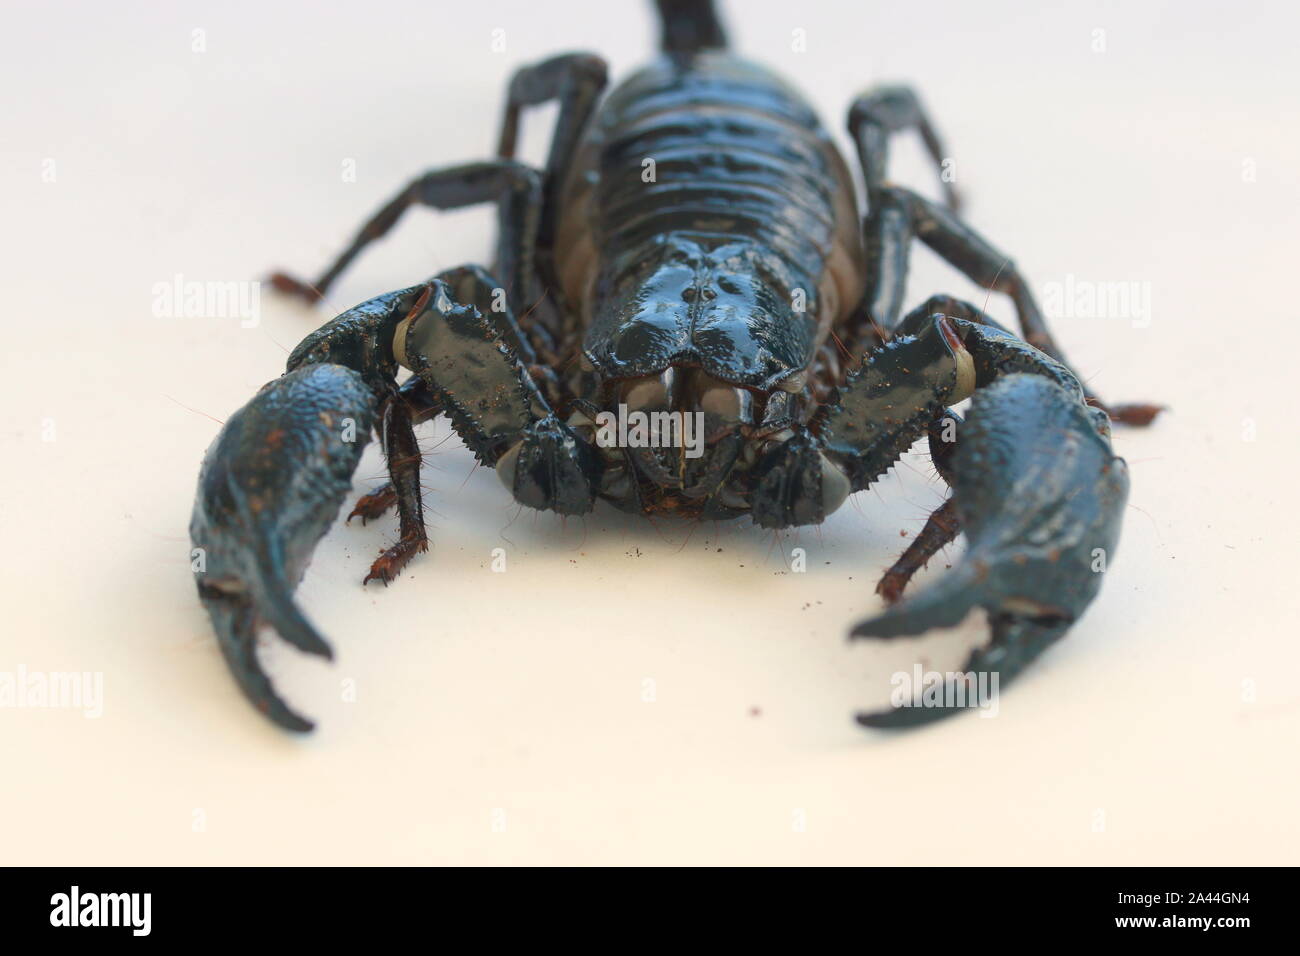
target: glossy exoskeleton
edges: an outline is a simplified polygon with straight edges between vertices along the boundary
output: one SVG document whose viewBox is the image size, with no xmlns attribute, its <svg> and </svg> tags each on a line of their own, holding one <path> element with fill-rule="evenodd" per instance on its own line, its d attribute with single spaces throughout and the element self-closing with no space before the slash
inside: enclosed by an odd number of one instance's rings
<svg viewBox="0 0 1300 956">
<path fill-rule="evenodd" d="M 442 413 L 479 461 L 494 468 L 514 498 L 528 507 L 577 516 L 602 499 L 625 511 L 723 519 L 745 516 L 770 529 L 817 523 L 888 470 L 920 437 L 928 436 L 935 464 L 954 492 L 877 587 L 891 607 L 852 629 L 853 636 L 894 637 L 959 623 L 976 607 L 987 613 L 992 640 L 972 654 L 966 669 L 1009 679 L 1069 628 L 1101 587 L 1097 556 L 1114 554 L 1128 488 L 1126 465 L 1110 451 L 1110 418 L 1144 425 L 1156 413 L 1151 405 L 1109 409 L 1084 392 L 1051 336 L 1020 271 L 958 218 L 950 184 L 942 205 L 885 180 L 889 136 L 917 130 L 938 163 L 944 152 L 914 93 L 899 87 L 877 89 L 856 99 L 848 117 L 865 184 L 865 214 L 849 169 L 808 103 L 773 73 L 730 54 L 710 2 L 660 0 L 663 55 L 606 95 L 606 64 L 590 53 L 559 56 L 518 72 L 510 84 L 497 159 L 428 172 L 386 205 L 314 285 L 276 274 L 277 289 L 318 299 L 365 245 L 383 236 L 408 208 L 496 204 L 500 230 L 493 269 L 467 265 L 352 307 L 307 337 L 291 352 L 286 371 L 231 417 L 206 456 L 190 533 L 207 558 L 198 586 L 231 670 L 250 700 L 278 725 L 301 732 L 313 726 L 278 697 L 254 655 L 261 624 L 303 650 L 329 657 L 331 650 L 291 597 L 314 548 L 335 519 L 372 429 L 382 439 L 392 483 L 362 498 L 351 514 L 372 518 L 397 505 L 401 534 L 365 577 L 387 582 L 426 545 L 415 425 Z M 938 295 L 900 319 L 911 240 L 919 239 L 980 285 L 1012 296 L 1023 338 L 1011 333 L 965 302 Z M 522 111 L 551 100 L 560 107 L 550 152 L 543 169 L 512 159 Z M 938 584 L 907 601 L 898 601 L 908 578 L 961 530 L 969 552 Z M 952 707 L 894 709 L 858 716 L 863 724 L 887 727 L 921 722 L 952 712 Z M 964 423 L 950 408 L 972 397 Z M 620 417 L 650 428 L 610 428 Z"/>
</svg>

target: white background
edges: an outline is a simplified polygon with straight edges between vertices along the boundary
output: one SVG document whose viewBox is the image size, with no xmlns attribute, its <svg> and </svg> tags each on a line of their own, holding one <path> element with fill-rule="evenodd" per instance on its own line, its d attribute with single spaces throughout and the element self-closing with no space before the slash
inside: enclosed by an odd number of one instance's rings
<svg viewBox="0 0 1300 956">
<path fill-rule="evenodd" d="M 460 862 L 1295 863 L 1300 833 L 1295 745 L 1300 723 L 1294 431 L 1300 135 L 1295 6 L 1281 3 L 729 3 L 725 11 L 738 50 L 778 68 L 808 93 L 839 140 L 852 94 L 878 81 L 914 81 L 948 140 L 972 222 L 1015 258 L 1034 283 L 1139 281 L 1151 291 L 1150 323 L 1093 316 L 1053 321 L 1073 361 L 1108 399 L 1163 401 L 1172 408 L 1152 429 L 1116 432 L 1134 483 L 1121 549 L 1100 598 L 1071 635 L 1003 694 L 997 719 L 963 716 L 911 734 L 860 731 L 851 713 L 886 702 L 891 673 L 919 659 L 942 670 L 960 663 L 978 628 L 880 650 L 844 641 L 850 623 L 878 608 L 873 583 L 945 493 L 921 454 L 817 528 L 778 537 L 747 526 L 652 524 L 601 511 L 583 521 L 519 511 L 440 423 L 422 430 L 434 548 L 388 589 L 358 584 L 372 557 L 394 537 L 395 518 L 333 530 L 298 592 L 338 651 L 332 666 L 272 643 L 267 664 L 294 705 L 321 722 L 313 737 L 290 737 L 264 722 L 235 690 L 194 592 L 186 531 L 199 461 L 222 420 L 282 369 L 287 348 L 336 310 L 488 253 L 491 214 L 414 212 L 314 310 L 263 295 L 260 323 L 153 316 L 156 282 L 254 280 L 276 265 L 314 274 L 377 206 L 423 169 L 488 156 L 513 68 L 565 49 L 599 50 L 618 79 L 652 52 L 656 28 L 644 3 L 7 3 L 0 37 L 3 369 L 0 668 L 103 673 L 103 717 L 68 710 L 0 709 L 0 860 L 10 863 Z M 938 290 L 985 297 L 926 252 L 917 251 L 909 305 Z M 894 178 L 933 194 L 933 174 L 913 141 L 895 149 Z M 528 123 L 528 155 L 541 158 L 550 112 Z M 373 448 L 357 474 L 362 491 L 383 473 Z M 807 573 L 788 572 L 791 548 L 807 549 Z M 507 551 L 507 573 L 489 569 L 496 547 Z M 806 30 L 807 53 L 791 51 L 793 30 Z M 505 29 L 505 52 L 490 51 L 493 29 Z"/>
</svg>

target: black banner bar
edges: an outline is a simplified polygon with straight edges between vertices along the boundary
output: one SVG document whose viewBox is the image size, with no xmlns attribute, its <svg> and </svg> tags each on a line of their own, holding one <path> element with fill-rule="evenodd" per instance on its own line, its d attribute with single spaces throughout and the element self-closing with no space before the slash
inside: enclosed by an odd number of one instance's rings
<svg viewBox="0 0 1300 956">
<path fill-rule="evenodd" d="M 669 883 L 653 873 L 660 890 L 647 895 L 644 874 L 616 875 L 603 895 L 585 886 L 586 873 L 574 873 L 572 890 L 553 878 L 541 885 L 530 873 L 515 883 L 513 874 L 457 874 L 452 893 L 447 873 L 420 869 L 239 868 L 183 869 L 49 868 L 6 870 L 9 888 L 0 898 L 0 921 L 7 941 L 34 940 L 96 944 L 111 937 L 126 943 L 150 939 L 240 942 L 282 935 L 298 943 L 337 943 L 352 934 L 372 939 L 416 916 L 429 927 L 469 920 L 497 932 L 505 925 L 529 925 L 531 910 L 542 925 L 552 925 L 565 913 L 588 933 L 593 920 L 610 929 L 625 921 L 629 932 L 650 932 L 649 920 L 668 929 L 688 917 L 739 935 L 766 932 L 774 919 L 804 927 L 814 919 L 820 932 L 859 935 L 864 945 L 885 935 L 976 934 L 1033 941 L 1046 932 L 1070 936 L 1181 941 L 1195 937 L 1229 942 L 1260 928 L 1283 929 L 1289 920 L 1281 913 L 1295 881 L 1292 871 L 1273 869 L 918 869 L 850 869 L 782 886 L 780 875 L 768 874 L 761 889 L 748 887 L 745 873 L 728 875 L 722 895 L 692 885 L 694 873 L 677 873 Z M 481 924 L 473 916 L 478 909 L 510 914 Z"/>
</svg>

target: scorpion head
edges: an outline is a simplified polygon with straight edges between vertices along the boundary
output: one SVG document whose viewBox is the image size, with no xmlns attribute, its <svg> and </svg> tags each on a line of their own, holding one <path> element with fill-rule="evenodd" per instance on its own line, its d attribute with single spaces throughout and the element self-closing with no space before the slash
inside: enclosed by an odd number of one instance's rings
<svg viewBox="0 0 1300 956">
<path fill-rule="evenodd" d="M 596 286 L 592 322 L 584 342 L 585 365 L 596 375 L 598 394 L 576 421 L 607 454 L 607 497 L 633 499 L 653 495 L 658 507 L 731 514 L 749 507 L 746 473 L 755 460 L 792 436 L 807 384 L 807 371 L 818 340 L 816 285 L 756 242 L 697 234 L 675 233 L 660 237 L 634 255 L 612 256 Z M 798 492 L 816 499 L 810 507 L 820 516 L 835 509 L 847 495 L 847 483 L 833 468 L 828 481 Z"/>
<path fill-rule="evenodd" d="M 584 352 L 590 364 L 606 378 L 628 378 L 657 373 L 672 365 L 698 367 L 717 380 L 765 391 L 806 369 L 818 343 L 818 292 L 815 281 L 793 269 L 784 259 L 754 241 L 675 232 L 626 252 L 609 256 L 594 289 L 592 320 L 584 341 Z"/>
</svg>

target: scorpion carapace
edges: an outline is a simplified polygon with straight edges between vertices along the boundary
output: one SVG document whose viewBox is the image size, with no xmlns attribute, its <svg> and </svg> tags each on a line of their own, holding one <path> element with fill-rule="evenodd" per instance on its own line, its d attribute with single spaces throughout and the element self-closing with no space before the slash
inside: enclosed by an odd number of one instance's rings
<svg viewBox="0 0 1300 956">
<path fill-rule="evenodd" d="M 992 640 L 966 666 L 1008 679 L 1069 628 L 1101 587 L 1097 554 L 1113 554 L 1127 491 L 1126 468 L 1110 448 L 1110 419 L 1146 425 L 1157 409 L 1141 405 L 1110 409 L 1085 392 L 1058 350 L 1019 270 L 959 218 L 950 182 L 942 204 L 885 181 L 889 136 L 917 131 L 938 164 L 945 153 L 916 96 L 904 87 L 879 88 L 856 99 L 848 116 L 866 192 L 863 213 L 852 176 L 810 105 L 772 73 L 727 53 L 723 30 L 709 1 L 659 0 L 663 37 L 661 57 L 605 96 L 606 64 L 594 54 L 566 54 L 520 70 L 510 82 L 497 158 L 420 175 L 373 218 L 314 285 L 276 274 L 276 288 L 317 300 L 366 245 L 384 235 L 408 208 L 495 204 L 500 224 L 493 268 L 466 265 L 351 308 L 308 336 L 291 354 L 286 370 L 230 419 L 206 455 L 190 535 L 208 558 L 198 586 L 233 674 L 256 707 L 293 731 L 312 727 L 278 697 L 255 657 L 257 630 L 264 623 L 302 650 L 328 656 L 331 651 L 291 597 L 317 543 L 335 519 L 372 429 L 381 439 L 392 481 L 359 501 L 350 515 L 373 518 L 397 506 L 401 535 L 365 576 L 387 582 L 426 545 L 415 424 L 443 414 L 479 461 L 494 468 L 516 500 L 532 508 L 582 515 L 600 498 L 625 511 L 751 520 L 770 529 L 817 523 L 888 470 L 916 441 L 927 435 L 936 468 L 954 491 L 876 588 L 892 607 L 853 629 L 853 635 L 887 638 L 955 624 L 977 607 L 988 615 Z M 980 285 L 1013 298 L 1023 339 L 961 300 L 937 295 L 900 319 L 912 239 L 919 239 Z M 550 152 L 541 169 L 513 158 L 523 110 L 552 100 L 560 106 Z M 961 530 L 970 542 L 965 561 L 929 590 L 899 602 L 910 576 Z M 956 708 L 940 706 L 863 714 L 863 724 L 898 726 L 930 720 Z M 972 397 L 966 422 L 950 408 Z"/>
</svg>

